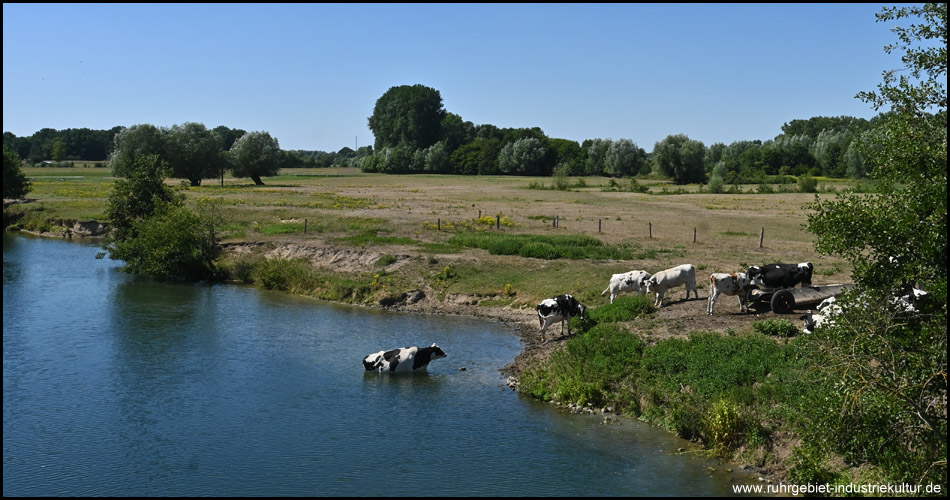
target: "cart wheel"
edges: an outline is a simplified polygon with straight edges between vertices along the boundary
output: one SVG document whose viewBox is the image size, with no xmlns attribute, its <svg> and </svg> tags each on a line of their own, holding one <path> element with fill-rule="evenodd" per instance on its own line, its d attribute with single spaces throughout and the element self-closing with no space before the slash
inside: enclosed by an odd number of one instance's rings
<svg viewBox="0 0 950 500">
<path fill-rule="evenodd" d="M 773 312 L 781 314 L 787 314 L 793 312 L 795 302 L 793 294 L 790 290 L 779 290 L 772 295 L 771 302 L 771 308 Z"/>
</svg>

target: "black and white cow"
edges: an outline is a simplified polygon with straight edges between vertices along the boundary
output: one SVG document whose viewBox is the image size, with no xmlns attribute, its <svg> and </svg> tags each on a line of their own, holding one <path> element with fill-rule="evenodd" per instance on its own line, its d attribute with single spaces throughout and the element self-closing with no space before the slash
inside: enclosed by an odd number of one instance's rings
<svg viewBox="0 0 950 500">
<path fill-rule="evenodd" d="M 579 317 L 582 321 L 586 307 L 580 303 L 572 296 L 568 294 L 564 294 L 556 297 L 543 300 L 536 308 L 539 318 L 539 325 L 543 340 L 548 326 L 560 320 L 563 333 L 564 321 L 567 321 L 568 335 L 570 334 L 570 322 L 573 317 Z"/>
<path fill-rule="evenodd" d="M 646 291 L 642 284 L 645 280 L 650 278 L 651 274 L 642 270 L 635 270 L 625 273 L 617 274 L 613 274 L 607 288 L 602 292 L 602 296 L 610 292 L 610 303 L 612 304 L 618 295 L 622 292 L 627 292 L 635 290 L 642 297 Z"/>
<path fill-rule="evenodd" d="M 809 309 L 804 317 L 804 333 L 813 333 L 815 329 L 823 324 L 827 326 L 833 325 L 836 317 L 842 313 L 842 307 L 838 305 L 836 297 L 832 296 L 822 301 L 817 307 L 818 312 L 814 313 Z M 898 295 L 890 298 L 890 304 L 897 313 L 912 315 L 918 313 L 920 301 L 926 299 L 929 294 L 925 291 L 909 285 Z M 867 298 L 860 296 L 856 299 L 859 307 L 869 307 Z"/>
<path fill-rule="evenodd" d="M 748 312 L 748 295 L 751 289 L 750 281 L 746 273 L 714 273 L 710 275 L 710 291 L 708 301 L 707 313 L 712 315 L 714 310 L 715 304 L 720 295 L 724 295 L 737 296 L 739 303 L 740 312 Z"/>
<path fill-rule="evenodd" d="M 695 275 L 695 266 L 691 264 L 684 264 L 658 272 L 648 279 L 643 281 L 647 293 L 652 293 L 656 294 L 655 303 L 655 307 L 661 307 L 666 291 L 676 286 L 685 285 L 686 289 L 686 297 L 687 301 L 691 290 L 698 300 L 698 293 Z"/>
<path fill-rule="evenodd" d="M 407 347 L 373 353 L 366 356 L 363 360 L 363 364 L 366 371 L 375 371 L 381 373 L 387 373 L 421 371 L 426 371 L 429 363 L 434 360 L 447 357 L 446 353 L 434 343 L 430 346 L 421 348 L 417 347 Z"/>
<path fill-rule="evenodd" d="M 748 270 L 747 274 L 750 280 L 752 286 L 763 288 L 791 288 L 799 284 L 806 285 L 811 285 L 811 281 L 814 267 L 812 263 L 807 262 L 796 264 L 770 264 L 762 266 L 751 266 Z"/>
</svg>

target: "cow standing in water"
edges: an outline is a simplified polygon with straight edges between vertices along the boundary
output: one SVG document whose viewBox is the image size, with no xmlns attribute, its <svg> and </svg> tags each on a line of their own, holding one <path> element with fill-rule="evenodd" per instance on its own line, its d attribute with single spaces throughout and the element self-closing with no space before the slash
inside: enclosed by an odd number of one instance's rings
<svg viewBox="0 0 950 500">
<path fill-rule="evenodd" d="M 536 308 L 539 318 L 539 326 L 542 337 L 542 341 L 547 342 L 544 338 L 546 330 L 550 324 L 560 321 L 563 334 L 564 321 L 567 321 L 568 335 L 570 334 L 570 322 L 573 317 L 579 317 L 582 321 L 586 307 L 578 302 L 573 296 L 566 294 L 552 298 L 546 299 L 539 304 Z"/>
<path fill-rule="evenodd" d="M 407 347 L 386 351 L 381 351 L 366 356 L 363 360 L 363 364 L 366 371 L 375 371 L 383 373 L 426 371 L 429 363 L 434 360 L 447 357 L 446 353 L 434 343 L 430 346 L 422 348 L 416 347 Z"/>
</svg>

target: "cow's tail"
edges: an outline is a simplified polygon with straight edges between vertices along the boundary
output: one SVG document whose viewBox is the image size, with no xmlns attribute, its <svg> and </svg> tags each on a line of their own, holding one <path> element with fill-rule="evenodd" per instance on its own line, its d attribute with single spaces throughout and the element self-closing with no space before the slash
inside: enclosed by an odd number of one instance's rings
<svg viewBox="0 0 950 500">
<path fill-rule="evenodd" d="M 600 294 L 603 296 L 607 294 L 610 291 L 610 287 L 609 286 Z"/>
</svg>

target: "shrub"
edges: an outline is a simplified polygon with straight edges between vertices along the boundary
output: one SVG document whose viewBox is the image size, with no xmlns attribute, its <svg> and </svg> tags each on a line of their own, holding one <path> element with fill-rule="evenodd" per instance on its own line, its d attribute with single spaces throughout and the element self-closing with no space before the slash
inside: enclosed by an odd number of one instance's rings
<svg viewBox="0 0 950 500">
<path fill-rule="evenodd" d="M 766 319 L 768 320 L 754 321 L 752 324 L 753 330 L 764 335 L 786 338 L 794 336 L 798 334 L 799 330 L 793 323 L 788 320 L 782 319 Z"/>
</svg>

